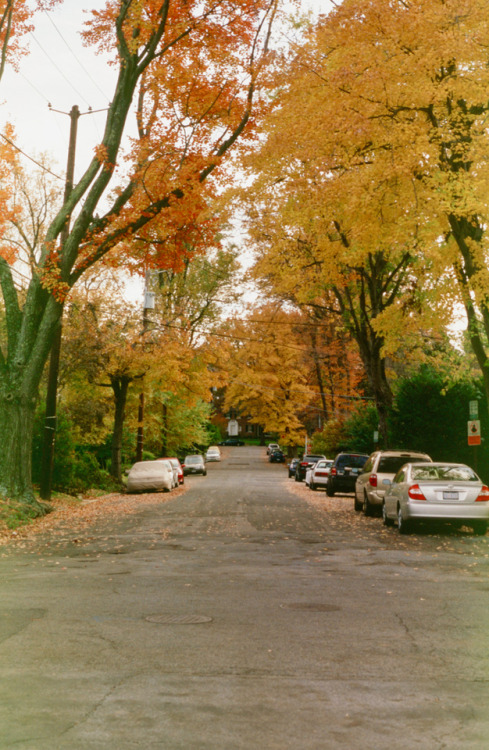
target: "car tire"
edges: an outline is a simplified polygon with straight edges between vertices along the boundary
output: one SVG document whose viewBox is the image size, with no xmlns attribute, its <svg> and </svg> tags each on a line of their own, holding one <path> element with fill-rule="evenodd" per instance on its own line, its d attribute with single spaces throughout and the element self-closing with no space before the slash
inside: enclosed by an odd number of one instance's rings
<svg viewBox="0 0 489 750">
<path fill-rule="evenodd" d="M 368 496 L 366 492 L 365 491 L 364 495 L 362 507 L 363 513 L 364 511 L 365 516 L 369 517 L 373 516 L 374 512 L 373 513 L 373 508 L 368 498 Z"/>
<path fill-rule="evenodd" d="M 317 488 L 316 485 L 312 482 L 311 481 L 309 486 L 311 490 L 316 491 Z"/>
<path fill-rule="evenodd" d="M 363 508 L 363 504 L 360 502 L 355 493 L 354 500 L 354 510 L 358 512 L 362 511 Z"/>
<path fill-rule="evenodd" d="M 386 512 L 385 501 L 382 505 L 382 516 L 383 524 L 388 527 L 392 527 L 394 525 L 394 521 L 388 517 Z"/>
<path fill-rule="evenodd" d="M 296 472 L 295 476 L 295 480 L 296 482 L 300 482 L 301 480 Z"/>
<path fill-rule="evenodd" d="M 333 497 L 335 494 L 335 492 L 333 488 L 328 484 L 326 487 L 326 493 L 328 497 Z"/>
<path fill-rule="evenodd" d="M 473 531 L 475 535 L 479 535 L 481 536 L 485 535 L 487 531 L 488 525 L 486 521 L 475 521 L 470 525 L 472 525 Z"/>
<path fill-rule="evenodd" d="M 397 515 L 398 521 L 398 529 L 400 534 L 409 534 L 412 529 L 412 523 L 402 517 L 402 512 L 399 506 Z"/>
</svg>

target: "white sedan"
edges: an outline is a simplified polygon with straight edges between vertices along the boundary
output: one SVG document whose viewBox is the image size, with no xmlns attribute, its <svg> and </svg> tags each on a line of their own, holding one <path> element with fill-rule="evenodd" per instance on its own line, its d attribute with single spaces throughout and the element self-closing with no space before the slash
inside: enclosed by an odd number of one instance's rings
<svg viewBox="0 0 489 750">
<path fill-rule="evenodd" d="M 486 534 L 489 520 L 489 489 L 469 466 L 464 464 L 435 462 L 437 463 L 407 463 L 398 472 L 392 481 L 388 479 L 382 480 L 386 487 L 382 510 L 384 525 L 393 525 L 396 520 L 400 533 L 407 533 L 416 520 L 427 520 L 450 521 L 471 526 L 476 534 Z"/>
<path fill-rule="evenodd" d="M 329 474 L 334 461 L 321 459 L 314 464 L 308 469 L 306 470 L 305 483 L 311 490 L 326 489 Z"/>
<path fill-rule="evenodd" d="M 217 461 L 221 461 L 221 454 L 219 449 L 217 448 L 210 447 L 207 451 L 205 455 L 205 461 L 208 462 Z"/>
<path fill-rule="evenodd" d="M 172 466 L 168 460 L 161 460 L 144 461 L 138 462 L 131 467 L 127 479 L 127 492 L 135 492 L 163 490 L 167 492 L 171 491 L 176 485 L 174 471 Z"/>
</svg>

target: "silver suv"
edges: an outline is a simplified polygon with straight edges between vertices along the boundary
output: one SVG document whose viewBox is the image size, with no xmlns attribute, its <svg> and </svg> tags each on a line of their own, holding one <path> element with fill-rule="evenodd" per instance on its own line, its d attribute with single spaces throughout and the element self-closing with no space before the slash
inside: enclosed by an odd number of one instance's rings
<svg viewBox="0 0 489 750">
<path fill-rule="evenodd" d="M 423 462 L 421 461 L 432 462 L 431 457 L 427 454 L 415 451 L 390 449 L 377 451 L 371 454 L 364 466 L 356 481 L 354 506 L 356 511 L 362 511 L 368 516 L 374 515 L 375 512 L 381 510 L 386 489 L 386 485 L 382 483 L 384 479 L 392 479 L 404 464 L 412 461 Z"/>
</svg>

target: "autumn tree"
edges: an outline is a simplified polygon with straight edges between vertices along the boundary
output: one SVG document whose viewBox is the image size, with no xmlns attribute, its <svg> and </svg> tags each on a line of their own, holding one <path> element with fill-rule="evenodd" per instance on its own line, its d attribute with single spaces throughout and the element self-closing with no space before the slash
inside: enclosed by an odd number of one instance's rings
<svg viewBox="0 0 489 750">
<path fill-rule="evenodd" d="M 62 359 L 61 386 L 63 390 L 63 381 L 71 380 L 77 375 L 82 377 L 77 379 L 83 399 L 89 386 L 110 389 L 113 403 L 111 457 L 110 474 L 120 482 L 122 477 L 121 458 L 123 432 L 128 394 L 131 384 L 142 379 L 153 365 L 155 342 L 149 343 L 143 334 L 140 312 L 136 308 L 125 303 L 115 303 L 112 299 L 107 303 L 102 297 L 93 295 L 84 298 L 77 294 L 67 307 L 64 323 L 65 334 Z"/>
<path fill-rule="evenodd" d="M 280 311 L 274 304 L 255 309 L 250 320 L 237 321 L 227 330 L 233 341 L 229 349 L 226 371 L 228 385 L 226 389 L 225 408 L 235 407 L 252 422 L 261 425 L 265 431 L 279 433 L 281 443 L 285 446 L 295 446 L 303 443 L 306 433 L 304 420 L 313 404 L 317 402 L 317 393 L 308 381 L 309 370 L 304 357 L 306 347 L 298 337 L 292 335 L 292 327 L 297 318 L 297 314 Z"/>
<path fill-rule="evenodd" d="M 375 317 L 375 332 L 384 339 L 384 350 L 411 327 L 412 313 L 409 297 L 426 309 L 426 300 L 435 301 L 440 324 L 446 321 L 439 316 L 458 300 L 465 306 L 472 345 L 489 394 L 489 375 L 487 341 L 489 331 L 487 251 L 488 201 L 488 149 L 487 112 L 489 23 L 485 1 L 469 0 L 462 5 L 454 0 L 421 0 L 417 3 L 346 0 L 312 30 L 310 39 L 296 58 L 297 65 L 309 82 L 309 92 L 315 92 L 308 106 L 304 95 L 301 112 L 307 131 L 296 154 L 304 163 L 317 158 L 311 148 L 320 128 L 333 136 L 324 140 L 321 161 L 324 176 L 329 173 L 338 186 L 345 175 L 353 196 L 360 196 L 357 179 L 364 188 L 363 210 L 353 216 L 353 227 L 346 232 L 343 221 L 339 226 L 350 245 L 349 257 L 358 261 L 358 244 L 352 241 L 362 224 L 377 239 L 376 225 L 368 221 L 374 207 L 384 205 L 383 225 L 391 232 L 399 248 L 404 246 L 411 256 L 408 283 L 399 288 L 401 295 L 390 313 Z"/>
<path fill-rule="evenodd" d="M 36 513 L 36 505 L 31 487 L 31 434 L 39 383 L 68 293 L 87 269 L 108 256 L 113 264 L 123 264 L 128 251 L 148 267 L 168 267 L 165 238 L 184 255 L 188 246 L 200 248 L 215 217 L 209 216 L 207 196 L 215 189 L 225 157 L 240 136 L 256 122 L 255 96 L 267 58 L 271 24 L 277 11 L 278 0 L 228 0 L 224 2 L 176 0 L 118 0 L 93 14 L 83 33 L 87 44 L 110 55 L 118 74 L 102 138 L 88 166 L 47 229 L 24 296 L 17 294 L 9 252 L 0 258 L 0 285 L 3 295 L 7 333 L 2 343 L 0 362 L 0 424 L 4 440 L 0 463 L 0 488 L 3 495 L 19 497 Z M 123 141 L 132 104 L 136 103 L 138 136 L 124 152 Z M 59 237 L 71 217 L 71 227 L 61 247 Z M 14 15 L 24 7 L 20 2 L 12 5 Z M 157 251 L 152 240 L 157 236 Z"/>
<path fill-rule="evenodd" d="M 487 265 L 488 178 L 489 174 L 487 121 L 489 72 L 488 66 L 489 22 L 486 2 L 468 0 L 462 6 L 453 0 L 430 2 L 423 0 L 417 3 L 359 2 L 344 3 L 318 33 L 317 39 L 323 51 L 330 50 L 328 82 L 336 91 L 335 99 L 340 111 L 352 113 L 343 129 L 344 137 L 377 156 L 381 151 L 390 153 L 391 159 L 385 162 L 389 179 L 411 185 L 418 204 L 411 210 L 424 219 L 422 225 L 431 235 L 431 242 L 425 242 L 428 257 L 433 266 L 434 287 L 449 276 L 451 298 L 458 296 L 466 311 L 471 342 L 489 395 L 489 376 L 487 340 L 489 332 L 489 279 Z M 356 52 L 353 57 L 349 52 L 353 46 Z"/>
<path fill-rule="evenodd" d="M 417 179 L 424 163 L 423 146 L 430 143 L 424 135 L 409 130 L 409 113 L 396 112 L 403 124 L 394 141 L 391 124 L 378 101 L 386 102 L 385 87 L 403 89 L 405 71 L 410 63 L 406 53 L 404 68 L 396 71 L 396 60 L 387 54 L 382 42 L 394 28 L 392 18 L 405 18 L 396 30 L 408 50 L 414 27 L 408 20 L 410 4 L 374 1 L 362 3 L 346 1 L 311 29 L 309 40 L 294 53 L 277 85 L 281 87 L 276 110 L 266 123 L 266 139 L 259 155 L 252 155 L 247 163 L 255 177 L 249 192 L 248 216 L 259 259 L 256 272 L 271 281 L 275 293 L 328 314 L 336 313 L 356 342 L 377 407 L 384 444 L 388 443 L 388 415 L 393 398 L 386 367 L 386 357 L 395 358 L 401 339 L 405 348 L 433 326 L 445 322 L 453 304 L 447 293 L 451 277 L 439 267 L 440 222 L 425 199 L 426 191 Z M 431 31 L 434 17 L 446 3 L 436 3 L 437 12 L 424 7 Z M 425 33 L 424 25 L 416 24 L 416 33 Z M 418 79 L 418 97 L 424 90 Z M 430 307 L 423 303 L 429 295 Z M 417 75 L 413 66 L 413 85 Z"/>
</svg>

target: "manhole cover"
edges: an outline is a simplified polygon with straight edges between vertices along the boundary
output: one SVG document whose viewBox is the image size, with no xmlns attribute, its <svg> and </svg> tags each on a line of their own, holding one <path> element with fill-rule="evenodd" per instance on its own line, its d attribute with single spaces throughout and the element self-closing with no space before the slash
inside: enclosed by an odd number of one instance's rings
<svg viewBox="0 0 489 750">
<path fill-rule="evenodd" d="M 296 602 L 292 602 L 279 605 L 283 608 L 298 610 L 312 611 L 327 612 L 339 611 L 340 607 L 333 605 L 321 603 Z"/>
<path fill-rule="evenodd" d="M 147 621 L 159 624 L 200 624 L 212 622 L 212 618 L 207 616 L 191 614 L 192 615 L 179 615 L 164 614 L 160 615 L 153 615 L 145 618 Z"/>
</svg>

